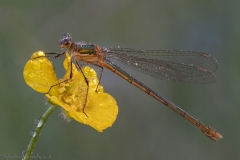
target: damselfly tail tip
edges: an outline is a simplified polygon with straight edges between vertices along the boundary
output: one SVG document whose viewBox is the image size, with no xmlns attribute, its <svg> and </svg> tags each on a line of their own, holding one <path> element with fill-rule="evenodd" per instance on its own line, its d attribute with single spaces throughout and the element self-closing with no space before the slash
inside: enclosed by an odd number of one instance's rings
<svg viewBox="0 0 240 160">
<path fill-rule="evenodd" d="M 209 134 L 210 133 L 205 134 L 207 133 L 204 133 L 205 135 L 214 141 L 216 141 L 217 143 L 218 140 L 223 138 L 223 137 L 220 133 L 213 131 L 213 132 Z"/>
<path fill-rule="evenodd" d="M 216 141 L 217 143 L 218 140 L 223 138 L 223 136 L 218 132 L 208 126 L 204 126 L 200 128 L 203 133 L 208 137 L 214 141 Z"/>
</svg>

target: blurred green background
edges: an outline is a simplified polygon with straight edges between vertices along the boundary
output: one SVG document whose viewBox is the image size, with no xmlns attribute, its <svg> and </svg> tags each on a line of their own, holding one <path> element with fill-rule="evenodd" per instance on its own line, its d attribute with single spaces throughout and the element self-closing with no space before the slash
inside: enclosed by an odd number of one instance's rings
<svg viewBox="0 0 240 160">
<path fill-rule="evenodd" d="M 118 160 L 133 159 L 144 160 L 148 159 L 211 160 L 240 159 L 240 124 L 240 108 L 239 103 L 240 78 L 239 73 L 240 63 L 240 1 L 228 0 L 230 1 L 206 0 L 197 1 L 183 0 L 171 0 L 167 1 L 159 0 L 148 1 L 108 0 L 103 1 L 95 0 L 70 0 L 66 1 L 30 0 L 15 1 L 11 0 L 0 0 L 0 67 L 1 89 L 0 104 L 1 110 L 0 115 L 1 119 L 0 124 L 0 159 L 7 159 L 2 156 L 20 156 L 22 151 L 25 150 L 30 140 L 29 131 L 34 128 L 34 119 L 43 114 L 46 108 L 44 95 L 36 92 L 26 85 L 23 79 L 23 69 L 33 52 L 40 50 L 47 52 L 60 52 L 58 41 L 63 33 L 71 33 L 74 41 L 92 42 L 101 46 L 110 47 L 120 46 L 141 49 L 175 49 L 201 51 L 213 55 L 218 61 L 219 67 L 216 73 L 218 80 L 215 84 L 203 85 L 199 84 L 177 83 L 161 81 L 134 71 L 121 65 L 126 70 L 135 77 L 182 108 L 195 117 L 216 129 L 225 137 L 218 142 L 214 142 L 202 134 L 200 130 L 162 104 L 109 71 L 105 69 L 101 84 L 105 87 L 105 91 L 115 97 L 119 107 L 119 115 L 112 128 L 100 133 L 88 126 L 72 121 L 68 123 L 61 118 L 59 108 L 49 119 L 44 127 L 36 145 L 33 155 L 46 156 L 50 155 L 52 159 L 62 160 L 67 159 L 110 160 L 114 159 Z M 59 75 L 64 74 L 64 69 L 60 67 L 62 62 L 56 63 Z"/>
</svg>

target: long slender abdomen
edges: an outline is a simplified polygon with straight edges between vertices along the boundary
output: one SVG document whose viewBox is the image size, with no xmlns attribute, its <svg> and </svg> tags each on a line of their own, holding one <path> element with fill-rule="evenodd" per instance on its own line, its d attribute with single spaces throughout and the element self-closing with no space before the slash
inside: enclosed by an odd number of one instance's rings
<svg viewBox="0 0 240 160">
<path fill-rule="evenodd" d="M 99 61 L 99 64 L 104 67 L 110 70 L 121 77 L 127 81 L 140 89 L 146 93 L 159 101 L 168 107 L 173 110 L 193 124 L 199 128 L 206 136 L 215 141 L 219 140 L 220 139 L 224 137 L 219 133 L 213 129 L 208 126 L 205 125 L 194 118 L 185 111 L 183 110 L 182 109 L 155 92 L 127 73 L 119 67 L 115 65 L 110 61 L 106 59 Z"/>
</svg>

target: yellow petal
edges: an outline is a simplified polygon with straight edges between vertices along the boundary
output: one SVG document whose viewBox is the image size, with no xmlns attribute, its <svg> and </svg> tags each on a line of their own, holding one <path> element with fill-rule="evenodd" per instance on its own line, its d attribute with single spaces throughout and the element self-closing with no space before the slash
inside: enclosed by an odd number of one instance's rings
<svg viewBox="0 0 240 160">
<path fill-rule="evenodd" d="M 73 63 L 72 68 L 72 73 L 73 75 L 71 79 L 69 79 L 70 71 L 70 56 L 66 53 L 66 58 L 64 62 L 64 66 L 67 71 L 63 79 L 58 80 L 58 82 L 64 82 L 59 85 L 60 91 L 61 89 L 59 96 L 54 96 L 46 95 L 52 103 L 56 104 L 60 106 L 65 109 L 68 114 L 68 116 L 73 118 L 79 122 L 90 126 L 101 132 L 112 125 L 116 119 L 118 112 L 118 108 L 116 102 L 112 96 L 106 93 L 103 93 L 103 87 L 99 85 L 98 88 L 98 93 L 95 91 L 98 84 L 98 80 L 97 75 L 95 71 L 89 67 L 84 67 L 82 70 L 84 74 L 88 80 L 89 84 L 89 89 L 81 71 L 77 70 L 77 69 Z M 63 81 L 67 79 L 67 81 Z"/>
<path fill-rule="evenodd" d="M 88 102 L 86 105 L 84 110 L 85 114 L 82 112 L 68 112 L 69 116 L 82 123 L 91 126 L 100 132 L 101 132 L 105 129 L 112 126 L 112 125 L 116 119 L 118 112 L 118 107 L 115 100 L 109 94 L 105 93 L 93 93 L 88 96 Z"/>
<path fill-rule="evenodd" d="M 24 70 L 23 75 L 26 83 L 35 90 L 41 93 L 46 93 L 49 91 L 50 87 L 56 84 L 57 79 L 55 74 L 54 69 L 50 61 L 45 57 L 44 58 L 45 54 L 41 51 L 38 51 L 33 54 L 31 58 L 33 58 L 32 59 L 28 61 L 24 68 Z M 56 87 L 54 87 L 51 89 L 51 93 L 55 94 L 57 94 L 53 92 L 56 92 Z"/>
</svg>

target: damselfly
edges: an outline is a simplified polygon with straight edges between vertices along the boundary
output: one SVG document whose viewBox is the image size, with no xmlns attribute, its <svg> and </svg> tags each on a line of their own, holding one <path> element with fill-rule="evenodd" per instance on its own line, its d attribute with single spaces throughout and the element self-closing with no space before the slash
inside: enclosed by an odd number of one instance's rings
<svg viewBox="0 0 240 160">
<path fill-rule="evenodd" d="M 100 81 L 102 76 L 103 68 L 106 68 L 118 75 L 127 81 L 162 103 L 179 114 L 180 115 L 196 126 L 208 137 L 215 141 L 222 138 L 222 135 L 210 127 L 200 122 L 185 111 L 151 89 L 130 75 L 112 62 L 114 60 L 120 61 L 129 67 L 148 75 L 167 81 L 177 81 L 197 83 L 213 83 L 217 80 L 213 73 L 213 72 L 217 70 L 218 65 L 216 60 L 209 54 L 199 52 L 176 50 L 141 50 L 126 48 L 116 47 L 118 48 L 109 48 L 101 47 L 97 45 L 80 42 L 73 43 L 70 34 L 63 34 L 63 35 L 59 42 L 60 47 L 67 50 L 61 53 L 45 53 L 56 58 L 68 52 L 71 53 L 71 62 L 70 67 L 74 61 L 81 71 L 81 67 L 78 62 L 82 61 L 102 68 L 99 80 Z M 72 77 L 72 73 L 70 73 L 70 80 Z M 86 84 L 89 81 L 85 78 Z"/>
</svg>

